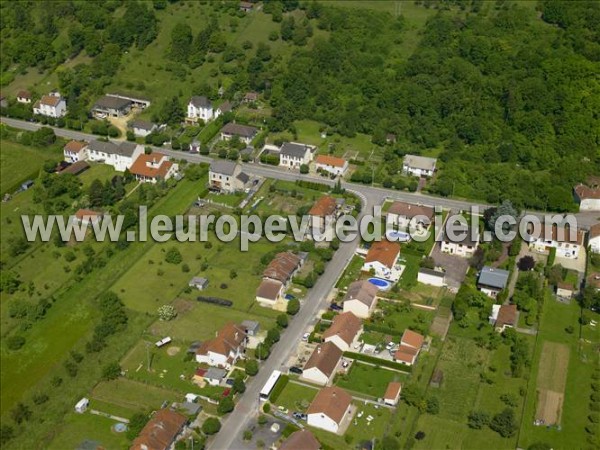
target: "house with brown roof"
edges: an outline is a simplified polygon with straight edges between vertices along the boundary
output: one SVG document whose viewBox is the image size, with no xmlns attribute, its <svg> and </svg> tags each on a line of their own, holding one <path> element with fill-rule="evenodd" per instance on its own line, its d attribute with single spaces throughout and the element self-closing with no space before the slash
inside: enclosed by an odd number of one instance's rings
<svg viewBox="0 0 600 450">
<path fill-rule="evenodd" d="M 343 351 L 332 342 L 325 342 L 325 343 L 317 345 L 304 367 L 301 379 L 310 382 L 321 385 L 327 385 L 332 378 L 341 359 Z"/>
<path fill-rule="evenodd" d="M 239 138 L 239 140 L 243 142 L 247 145 L 249 145 L 258 133 L 258 129 L 252 126 L 251 126 L 229 122 L 223 126 L 220 132 L 221 140 L 230 140 L 235 137 Z"/>
<path fill-rule="evenodd" d="M 343 176 L 348 168 L 348 162 L 343 158 L 333 156 L 329 155 L 318 155 L 315 160 L 315 167 L 318 172 L 325 172 L 331 175 L 336 176 Z"/>
<path fill-rule="evenodd" d="M 308 233 L 309 238 L 319 242 L 332 240 L 335 236 L 335 222 L 338 212 L 338 206 L 335 198 L 328 196 L 323 196 L 315 202 L 309 211 L 310 223 L 310 230 Z"/>
<path fill-rule="evenodd" d="M 74 214 L 74 219 L 77 223 L 86 224 L 92 224 L 100 222 L 103 214 L 100 212 L 88 209 L 80 209 Z"/>
<path fill-rule="evenodd" d="M 374 275 L 394 282 L 398 280 L 400 276 L 400 272 L 396 268 L 396 263 L 400 254 L 400 243 L 389 241 L 384 239 L 380 241 L 373 241 L 367 253 L 362 269 L 363 271 L 368 272 L 374 271 Z"/>
<path fill-rule="evenodd" d="M 556 255 L 561 257 L 575 259 L 579 257 L 580 251 L 584 244 L 584 232 L 580 229 L 562 226 L 555 224 L 551 225 L 542 225 L 539 233 L 534 234 L 535 232 L 532 227 L 529 231 L 531 235 L 529 239 L 529 249 L 543 253 L 549 252 L 551 248 L 556 248 Z"/>
<path fill-rule="evenodd" d="M 143 182 L 157 183 L 159 181 L 165 181 L 173 177 L 177 174 L 179 169 L 178 164 L 170 161 L 168 156 L 158 152 L 154 152 L 149 154 L 142 154 L 137 157 L 130 169 L 131 174 L 135 176 L 136 180 Z"/>
<path fill-rule="evenodd" d="M 321 444 L 309 430 L 304 429 L 293 432 L 279 447 L 279 450 L 317 450 L 321 449 Z"/>
<path fill-rule="evenodd" d="M 392 406 L 396 406 L 398 403 L 400 395 L 402 388 L 402 384 L 399 382 L 390 382 L 387 387 L 383 398 L 385 404 Z"/>
<path fill-rule="evenodd" d="M 244 356 L 247 342 L 247 337 L 245 329 L 241 326 L 230 322 L 217 332 L 216 337 L 206 341 L 201 344 L 196 351 L 196 361 L 199 363 L 205 363 L 211 366 L 229 369 L 234 365 L 236 361 Z"/>
<path fill-rule="evenodd" d="M 322 335 L 324 342 L 330 342 L 336 345 L 342 352 L 350 350 L 354 341 L 356 340 L 361 333 L 362 329 L 362 324 L 360 319 L 351 312 L 345 312 L 335 316 L 330 327 Z"/>
<path fill-rule="evenodd" d="M 59 93 L 51 93 L 51 94 L 42 96 L 42 98 L 34 104 L 33 111 L 33 115 L 44 115 L 42 116 L 57 118 L 65 116 L 67 112 L 66 104 L 66 100 L 61 97 Z"/>
<path fill-rule="evenodd" d="M 571 299 L 573 295 L 574 291 L 574 287 L 572 283 L 562 281 L 556 284 L 556 295 L 561 298 L 566 299 Z"/>
<path fill-rule="evenodd" d="M 590 227 L 589 231 L 588 242 L 591 252 L 596 253 L 600 253 L 600 222 Z"/>
<path fill-rule="evenodd" d="M 307 421 L 308 425 L 334 433 L 338 433 L 344 420 L 350 420 L 352 397 L 344 390 L 335 386 L 330 387 L 326 387 L 320 390 L 313 400 L 307 411 Z"/>
<path fill-rule="evenodd" d="M 394 356 L 394 360 L 405 364 L 411 366 L 415 363 L 424 341 L 424 336 L 406 328 L 401 338 L 401 343 Z"/>
<path fill-rule="evenodd" d="M 168 408 L 164 408 L 156 412 L 140 432 L 131 445 L 130 450 L 166 450 L 171 449 L 176 439 L 184 429 L 187 423 L 186 417 Z"/>
<path fill-rule="evenodd" d="M 402 230 L 417 229 L 427 229 L 433 221 L 434 215 L 434 209 L 431 207 L 418 204 L 419 205 L 398 201 L 394 201 L 389 207 L 386 213 L 386 222 L 395 228 Z"/>
<path fill-rule="evenodd" d="M 284 285 L 280 281 L 266 278 L 268 279 L 263 279 L 256 292 L 256 300 L 263 306 L 271 306 L 277 302 L 283 295 L 284 291 Z"/>
<path fill-rule="evenodd" d="M 579 205 L 579 211 L 600 211 L 600 186 L 596 185 L 590 186 L 582 184 L 578 184 L 574 189 L 574 195 L 575 199 Z"/>
<path fill-rule="evenodd" d="M 240 11 L 247 12 L 245 13 L 253 11 L 254 5 L 252 2 L 246 1 L 240 1 L 239 7 Z"/>
<path fill-rule="evenodd" d="M 243 103 L 252 103 L 258 101 L 259 97 L 259 94 L 256 92 L 247 92 L 244 96 L 242 100 Z"/>
<path fill-rule="evenodd" d="M 32 101 L 32 94 L 27 90 L 20 90 L 17 94 L 16 99 L 18 103 L 30 104 Z"/>
<path fill-rule="evenodd" d="M 513 304 L 508 305 L 502 305 L 497 309 L 498 311 L 496 319 L 494 324 L 495 330 L 499 332 L 503 332 L 507 328 L 513 328 L 517 325 L 518 315 L 517 306 Z"/>
<path fill-rule="evenodd" d="M 367 280 L 362 280 L 351 283 L 348 288 L 343 303 L 343 311 L 352 313 L 357 317 L 365 319 L 371 315 L 376 305 L 376 303 L 378 288 Z"/>
<path fill-rule="evenodd" d="M 263 306 L 273 306 L 282 296 L 290 281 L 300 268 L 304 260 L 301 257 L 290 252 L 281 252 L 276 255 L 263 272 L 263 279 L 256 292 L 256 300 Z"/>
<path fill-rule="evenodd" d="M 63 151 L 64 159 L 66 162 L 73 163 L 87 159 L 87 149 L 88 143 L 84 141 L 71 140 L 64 146 Z"/>
</svg>

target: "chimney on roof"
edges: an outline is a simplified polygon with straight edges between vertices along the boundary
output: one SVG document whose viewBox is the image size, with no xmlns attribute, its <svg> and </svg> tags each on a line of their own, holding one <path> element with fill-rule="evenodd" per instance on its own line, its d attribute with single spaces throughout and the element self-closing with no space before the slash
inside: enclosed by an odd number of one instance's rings
<svg viewBox="0 0 600 450">
<path fill-rule="evenodd" d="M 321 352 L 321 346 L 317 346 L 317 354 L 320 354 Z"/>
<path fill-rule="evenodd" d="M 235 334 L 235 338 L 237 341 L 239 333 L 236 331 Z"/>
</svg>

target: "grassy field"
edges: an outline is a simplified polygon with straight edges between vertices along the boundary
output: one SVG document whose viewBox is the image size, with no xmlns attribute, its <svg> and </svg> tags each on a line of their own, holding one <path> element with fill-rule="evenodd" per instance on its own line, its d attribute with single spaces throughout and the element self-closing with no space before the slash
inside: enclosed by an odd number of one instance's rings
<svg viewBox="0 0 600 450">
<path fill-rule="evenodd" d="M 406 376 L 387 369 L 354 362 L 352 365 L 348 374 L 339 376 L 336 380 L 335 384 L 349 391 L 360 393 L 376 398 L 382 398 L 389 383 L 393 381 L 401 381 L 406 379 Z"/>
<path fill-rule="evenodd" d="M 281 393 L 276 402 L 277 406 L 281 406 L 292 412 L 294 411 L 305 412 L 308 407 L 318 392 L 318 389 L 313 388 L 291 382 L 289 382 Z"/>
<path fill-rule="evenodd" d="M 113 449 L 127 448 L 130 443 L 124 433 L 117 433 L 112 430 L 112 426 L 117 422 L 105 417 L 89 414 L 79 414 L 73 413 L 68 415 L 57 431 L 56 437 L 52 442 L 48 443 L 48 449 L 57 450 L 76 448 L 84 441 L 92 441 L 100 443 L 104 448 Z"/>
<path fill-rule="evenodd" d="M 364 263 L 364 259 L 357 255 L 354 255 L 344 271 L 340 277 L 336 285 L 336 288 L 341 289 L 345 289 L 350 284 L 354 281 L 360 279 L 361 270 Z"/>
</svg>

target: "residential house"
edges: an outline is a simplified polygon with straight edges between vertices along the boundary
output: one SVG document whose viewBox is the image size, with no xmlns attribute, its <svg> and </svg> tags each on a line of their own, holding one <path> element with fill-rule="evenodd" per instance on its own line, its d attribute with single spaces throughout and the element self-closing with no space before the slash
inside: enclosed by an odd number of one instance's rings
<svg viewBox="0 0 600 450">
<path fill-rule="evenodd" d="M 17 102 L 26 104 L 30 104 L 32 101 L 32 95 L 29 91 L 25 90 L 20 90 L 17 94 L 16 98 Z"/>
<path fill-rule="evenodd" d="M 337 345 L 332 342 L 325 342 L 325 343 L 317 345 L 304 367 L 300 379 L 321 385 L 327 385 L 334 375 L 337 367 L 342 357 L 343 352 Z"/>
<path fill-rule="evenodd" d="M 299 169 L 302 164 L 309 164 L 312 160 L 315 147 L 304 144 L 298 143 L 286 142 L 280 147 L 279 151 L 280 161 L 279 165 L 291 169 Z"/>
<path fill-rule="evenodd" d="M 213 386 L 217 386 L 221 384 L 221 383 L 227 375 L 227 370 L 215 367 L 211 367 L 204 373 L 203 378 L 209 385 Z"/>
<path fill-rule="evenodd" d="M 254 7 L 254 5 L 252 2 L 246 1 L 240 1 L 239 8 L 242 11 L 247 13 L 252 11 Z"/>
<path fill-rule="evenodd" d="M 433 221 L 434 215 L 434 208 L 422 205 L 416 205 L 405 202 L 396 201 L 391 204 L 386 213 L 386 219 L 387 223 L 392 225 L 396 228 L 403 230 L 416 229 L 427 229 Z"/>
<path fill-rule="evenodd" d="M 398 281 L 400 274 L 395 268 L 400 252 L 400 244 L 396 242 L 392 242 L 387 240 L 373 241 L 365 258 L 362 270 L 368 272 L 373 271 L 375 276 L 393 281 Z"/>
<path fill-rule="evenodd" d="M 331 241 L 335 236 L 335 220 L 337 216 L 338 209 L 336 199 L 330 196 L 323 196 L 315 202 L 309 211 L 310 223 L 310 228 L 307 234 L 308 237 L 316 241 Z"/>
<path fill-rule="evenodd" d="M 177 175 L 179 168 L 178 164 L 170 161 L 168 156 L 157 152 L 147 154 L 142 154 L 137 157 L 130 169 L 131 174 L 135 176 L 136 180 L 143 182 L 157 183 L 159 181 L 165 181 Z"/>
<path fill-rule="evenodd" d="M 276 255 L 263 272 L 263 279 L 257 290 L 256 299 L 262 306 L 271 306 L 282 297 L 284 292 L 292 278 L 297 272 L 303 264 L 303 258 L 290 252 L 281 252 Z"/>
<path fill-rule="evenodd" d="M 218 114 L 213 108 L 212 102 L 208 98 L 204 96 L 193 96 L 190 100 L 188 104 L 187 111 L 187 116 L 186 121 L 191 123 L 195 123 L 199 120 L 206 122 L 217 118 Z"/>
<path fill-rule="evenodd" d="M 403 162 L 403 172 L 406 174 L 419 177 L 432 177 L 436 169 L 436 165 L 437 161 L 435 158 L 426 157 L 407 154 L 409 155 L 405 155 Z"/>
<path fill-rule="evenodd" d="M 420 268 L 418 272 L 417 281 L 420 283 L 424 284 L 438 287 L 442 287 L 446 286 L 445 272 L 443 270 L 439 270 L 426 268 Z"/>
<path fill-rule="evenodd" d="M 406 328 L 402 336 L 400 345 L 396 351 L 394 357 L 395 361 L 411 366 L 415 363 L 424 341 L 424 337 L 420 334 Z"/>
<path fill-rule="evenodd" d="M 80 209 L 75 213 L 74 218 L 75 222 L 82 224 L 88 224 L 86 225 L 98 223 L 102 220 L 103 213 L 88 209 Z"/>
<path fill-rule="evenodd" d="M 327 155 L 318 155 L 315 160 L 316 170 L 319 171 L 323 171 L 335 176 L 343 176 L 348 168 L 348 163 L 345 159 L 333 156 Z"/>
<path fill-rule="evenodd" d="M 249 178 L 241 169 L 240 165 L 233 161 L 223 160 L 213 160 L 210 165 L 209 174 L 209 189 L 216 190 L 225 193 L 232 193 L 244 190 L 248 184 Z"/>
<path fill-rule="evenodd" d="M 130 450 L 166 450 L 171 449 L 176 439 L 181 433 L 187 423 L 187 418 L 181 414 L 167 408 L 163 408 L 156 412 L 140 432 L 131 445 Z"/>
<path fill-rule="evenodd" d="M 306 429 L 302 429 L 294 432 L 279 446 L 279 450 L 317 450 L 321 449 L 321 444 L 310 431 Z"/>
<path fill-rule="evenodd" d="M 493 323 L 496 331 L 503 332 L 507 328 L 512 328 L 517 325 L 518 315 L 517 306 L 513 304 L 508 305 L 493 305 L 492 314 L 490 318 L 490 323 L 493 319 Z"/>
<path fill-rule="evenodd" d="M 350 415 L 352 398 L 346 391 L 336 386 L 326 387 L 320 390 L 313 400 L 307 411 L 307 421 L 308 425 L 334 433 L 338 432 L 345 418 Z"/>
<path fill-rule="evenodd" d="M 588 244 L 590 247 L 591 252 L 596 253 L 600 253 L 600 222 L 590 227 Z"/>
<path fill-rule="evenodd" d="M 88 145 L 88 160 L 93 161 L 100 161 L 106 164 L 113 166 L 115 170 L 122 172 L 131 168 L 134 162 L 140 155 L 144 154 L 144 147 L 131 142 L 120 142 L 118 145 L 110 141 L 105 141 L 93 140 Z"/>
<path fill-rule="evenodd" d="M 323 341 L 327 343 L 332 343 L 338 347 L 342 352 L 351 350 L 353 342 L 360 336 L 362 329 L 362 324 L 360 319 L 351 312 L 344 312 L 344 313 L 337 315 L 333 318 L 331 326 L 322 334 Z"/>
<path fill-rule="evenodd" d="M 343 309 L 344 313 L 348 312 L 354 314 L 356 317 L 365 319 L 369 318 L 375 308 L 378 290 L 378 288 L 367 280 L 365 280 L 352 282 L 348 288 L 343 303 Z"/>
<path fill-rule="evenodd" d="M 147 98 L 136 95 L 132 95 L 124 93 L 107 93 L 106 96 L 119 98 L 130 101 L 132 108 L 135 108 L 143 110 L 151 105 L 151 101 Z"/>
<path fill-rule="evenodd" d="M 201 277 L 194 277 L 189 281 L 188 286 L 194 288 L 195 288 L 199 290 L 203 290 L 208 287 L 209 281 L 207 278 Z"/>
<path fill-rule="evenodd" d="M 387 387 L 383 399 L 384 399 L 384 403 L 390 406 L 396 406 L 398 403 L 400 395 L 402 388 L 402 384 L 399 382 L 390 382 Z"/>
<path fill-rule="evenodd" d="M 196 361 L 199 363 L 205 363 L 211 366 L 224 368 L 229 370 L 235 363 L 238 359 L 242 358 L 245 352 L 247 338 L 245 330 L 240 326 L 230 322 L 218 331 L 215 338 L 203 342 L 196 351 Z"/>
<path fill-rule="evenodd" d="M 561 298 L 567 299 L 571 299 L 573 295 L 574 291 L 574 287 L 572 283 L 562 281 L 557 284 L 556 289 L 556 295 Z"/>
<path fill-rule="evenodd" d="M 259 97 L 259 94 L 256 92 L 247 92 L 242 100 L 243 103 L 252 103 L 258 101 Z"/>
<path fill-rule="evenodd" d="M 257 336 L 260 330 L 260 326 L 259 322 L 252 320 L 245 320 L 240 323 L 241 327 L 245 329 L 247 336 L 253 336 L 251 337 Z"/>
<path fill-rule="evenodd" d="M 260 303 L 263 306 L 271 306 L 277 302 L 283 296 L 284 290 L 284 285 L 280 281 L 269 279 L 263 279 L 256 292 L 256 301 Z"/>
<path fill-rule="evenodd" d="M 251 126 L 234 123 L 230 122 L 223 126 L 220 133 L 222 140 L 229 140 L 236 137 L 247 145 L 249 145 L 258 132 L 257 128 Z"/>
<path fill-rule="evenodd" d="M 109 117 L 122 117 L 127 115 L 130 113 L 132 106 L 132 102 L 130 99 L 109 95 L 105 95 L 98 99 L 92 107 L 91 112 L 94 117 L 102 119 Z"/>
<path fill-rule="evenodd" d="M 84 141 L 80 141 L 72 140 L 67 143 L 63 149 L 64 161 L 71 163 L 74 163 L 78 161 L 84 161 L 87 157 L 87 153 L 88 143 Z"/>
<path fill-rule="evenodd" d="M 551 248 L 555 248 L 557 256 L 568 258 L 577 259 L 581 249 L 584 245 L 584 232 L 580 229 L 573 229 L 557 226 L 559 225 L 542 225 L 539 235 L 530 237 L 529 242 L 530 249 L 540 252 L 548 252 Z"/>
<path fill-rule="evenodd" d="M 47 117 L 58 118 L 65 116 L 67 112 L 66 101 L 65 99 L 61 97 L 59 93 L 51 93 L 51 94 L 42 96 L 42 98 L 34 104 L 33 111 L 34 115 L 42 115 Z"/>
<path fill-rule="evenodd" d="M 446 253 L 467 258 L 472 257 L 478 247 L 479 241 L 479 235 L 475 236 L 473 231 L 468 227 L 461 227 L 457 225 L 453 229 L 456 239 L 448 235 L 444 229 L 441 244 L 441 251 Z"/>
<path fill-rule="evenodd" d="M 596 185 L 592 187 L 582 184 L 578 184 L 574 189 L 574 195 L 575 199 L 579 205 L 579 211 L 600 211 L 600 186 Z"/>
<path fill-rule="evenodd" d="M 225 113 L 230 112 L 233 110 L 233 106 L 229 101 L 225 101 L 215 109 L 215 118 L 220 116 Z"/>
<path fill-rule="evenodd" d="M 480 272 L 477 283 L 477 288 L 491 298 L 496 298 L 499 292 L 506 288 L 510 277 L 510 272 L 505 270 L 486 266 L 484 266 Z"/>
<path fill-rule="evenodd" d="M 136 137 L 145 137 L 158 129 L 158 125 L 152 122 L 137 119 L 131 122 L 130 127 Z"/>
</svg>

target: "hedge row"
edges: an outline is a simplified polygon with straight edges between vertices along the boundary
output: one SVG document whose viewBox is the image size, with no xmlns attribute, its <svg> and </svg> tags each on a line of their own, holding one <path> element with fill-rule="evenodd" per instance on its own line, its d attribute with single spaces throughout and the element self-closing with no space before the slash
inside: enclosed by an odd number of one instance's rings
<svg viewBox="0 0 600 450">
<path fill-rule="evenodd" d="M 274 387 L 269 398 L 269 399 L 271 403 L 275 403 L 288 383 L 289 381 L 289 376 L 287 375 L 281 375 Z"/>
<path fill-rule="evenodd" d="M 395 330 L 384 326 L 381 326 L 370 323 L 365 323 L 363 327 L 367 331 L 371 331 L 378 332 L 394 336 L 402 336 L 404 331 Z"/>
<path fill-rule="evenodd" d="M 344 352 L 343 356 L 354 360 L 361 361 L 369 363 L 376 365 L 390 368 L 395 369 L 406 372 L 412 372 L 412 366 L 410 366 L 400 363 L 371 356 L 360 353 L 350 352 Z"/>
<path fill-rule="evenodd" d="M 303 180 L 298 180 L 297 179 L 296 184 L 301 187 L 318 191 L 324 192 L 328 192 L 331 190 L 331 186 L 327 184 L 323 184 L 321 183 Z"/>
</svg>

